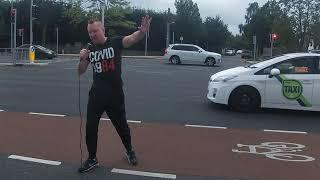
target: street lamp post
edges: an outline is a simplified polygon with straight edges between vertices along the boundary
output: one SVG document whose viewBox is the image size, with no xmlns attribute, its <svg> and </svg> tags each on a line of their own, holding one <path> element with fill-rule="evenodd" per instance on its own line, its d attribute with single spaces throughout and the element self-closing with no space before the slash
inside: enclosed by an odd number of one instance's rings
<svg viewBox="0 0 320 180">
<path fill-rule="evenodd" d="M 33 42 L 33 26 L 32 28 L 33 22 L 32 23 L 33 20 L 32 10 L 33 8 L 33 0 L 31 0 L 30 11 L 30 46 L 32 46 Z"/>
<path fill-rule="evenodd" d="M 56 31 L 56 35 L 57 39 L 56 46 L 56 52 L 58 56 L 59 52 L 58 54 L 59 47 L 58 45 L 59 43 L 59 29 L 57 26 Z"/>
<path fill-rule="evenodd" d="M 169 47 L 170 35 L 170 25 L 176 23 L 174 22 L 170 22 L 172 23 L 167 22 L 167 34 L 166 43 L 166 47 Z"/>
<path fill-rule="evenodd" d="M 105 20 L 105 9 L 109 7 L 108 6 L 109 0 L 97 0 L 100 2 L 101 10 L 102 8 L 101 21 L 104 28 L 105 23 L 104 18 Z"/>
</svg>

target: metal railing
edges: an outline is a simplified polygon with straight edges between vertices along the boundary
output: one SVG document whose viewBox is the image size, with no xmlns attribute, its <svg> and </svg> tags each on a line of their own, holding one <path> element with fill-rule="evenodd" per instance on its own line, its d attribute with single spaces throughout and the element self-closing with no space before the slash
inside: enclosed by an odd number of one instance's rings
<svg viewBox="0 0 320 180">
<path fill-rule="evenodd" d="M 29 48 L 18 48 L 14 49 L 8 48 L 0 48 L 0 62 L 5 63 L 11 63 L 15 64 L 20 63 L 24 63 L 29 62 L 29 57 L 28 59 L 29 52 Z"/>
</svg>

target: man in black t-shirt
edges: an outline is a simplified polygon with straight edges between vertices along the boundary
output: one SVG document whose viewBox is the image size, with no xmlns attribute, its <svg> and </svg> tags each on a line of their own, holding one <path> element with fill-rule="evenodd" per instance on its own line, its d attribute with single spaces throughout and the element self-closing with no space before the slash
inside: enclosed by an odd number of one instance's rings
<svg viewBox="0 0 320 180">
<path fill-rule="evenodd" d="M 96 155 L 97 149 L 98 127 L 100 119 L 103 113 L 106 112 L 120 137 L 126 150 L 126 155 L 130 164 L 133 165 L 137 165 L 137 160 L 131 141 L 130 129 L 127 122 L 125 108 L 125 104 L 123 88 L 123 84 L 121 76 L 121 49 L 130 47 L 144 38 L 150 26 L 151 19 L 148 15 L 142 18 L 141 26 L 140 26 L 138 31 L 128 36 L 110 38 L 105 36 L 105 30 L 102 24 L 98 19 L 89 20 L 87 28 L 91 41 L 88 45 L 88 48 L 80 50 L 80 61 L 78 67 L 78 71 L 79 75 L 84 74 L 89 64 L 91 64 L 93 71 L 93 83 L 89 94 L 89 98 L 87 108 L 86 139 L 87 148 L 89 156 L 83 166 L 78 169 L 80 173 L 89 171 L 98 166 L 98 163 Z"/>
</svg>

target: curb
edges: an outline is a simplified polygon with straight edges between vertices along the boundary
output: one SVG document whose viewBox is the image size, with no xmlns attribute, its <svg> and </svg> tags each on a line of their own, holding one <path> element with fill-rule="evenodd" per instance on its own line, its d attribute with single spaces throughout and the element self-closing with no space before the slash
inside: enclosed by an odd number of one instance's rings
<svg viewBox="0 0 320 180">
<path fill-rule="evenodd" d="M 0 66 L 46 66 L 50 64 L 48 63 L 15 63 L 17 64 L 11 63 L 0 63 Z"/>
<path fill-rule="evenodd" d="M 122 56 L 122 58 L 132 58 L 147 59 L 161 59 L 164 57 L 162 56 Z M 79 54 L 60 54 L 59 53 L 58 58 L 69 58 L 67 57 L 72 58 L 78 58 L 79 56 Z"/>
</svg>

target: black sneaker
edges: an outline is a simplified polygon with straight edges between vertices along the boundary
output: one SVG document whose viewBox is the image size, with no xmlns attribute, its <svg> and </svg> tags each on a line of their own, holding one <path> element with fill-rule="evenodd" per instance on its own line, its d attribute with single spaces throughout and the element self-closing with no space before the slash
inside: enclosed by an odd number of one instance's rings
<svg viewBox="0 0 320 180">
<path fill-rule="evenodd" d="M 99 166 L 99 164 L 96 158 L 94 159 L 87 159 L 83 165 L 83 166 L 78 169 L 79 174 L 80 173 L 89 172 L 89 171 L 94 169 L 95 167 Z"/>
<path fill-rule="evenodd" d="M 126 156 L 130 165 L 135 166 L 138 164 L 137 158 L 135 154 L 135 151 L 132 150 L 132 151 L 126 153 Z"/>
</svg>

